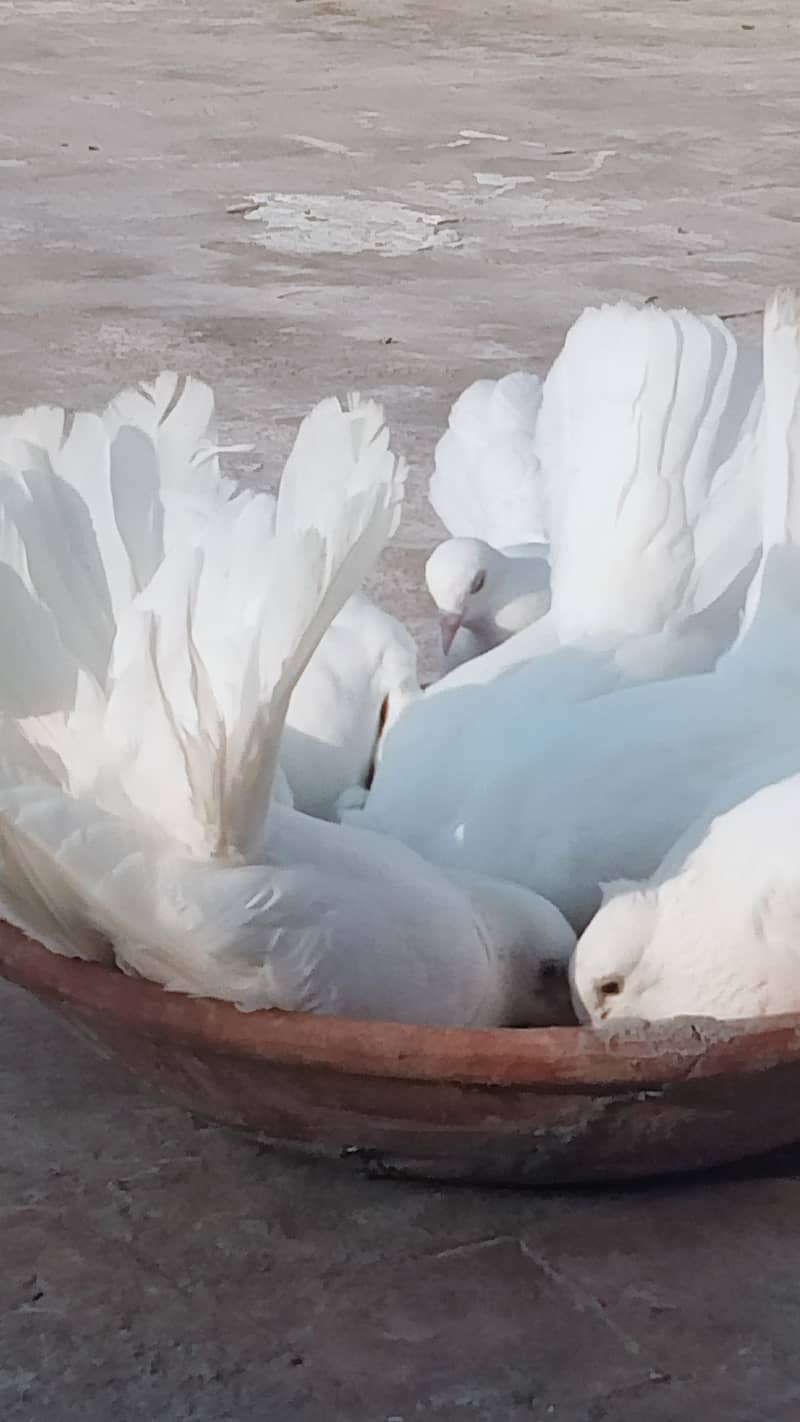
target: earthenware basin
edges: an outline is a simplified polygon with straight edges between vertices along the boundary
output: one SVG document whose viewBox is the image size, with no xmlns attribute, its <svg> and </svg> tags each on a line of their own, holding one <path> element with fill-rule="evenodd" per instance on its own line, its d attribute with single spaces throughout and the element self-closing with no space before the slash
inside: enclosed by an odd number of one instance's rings
<svg viewBox="0 0 800 1422">
<path fill-rule="evenodd" d="M 274 1012 L 242 1013 L 226 1003 L 185 998 L 109 969 L 56 956 L 0 923 L 0 973 L 60 1013 L 100 1055 L 120 1060 L 140 1081 L 200 1116 L 251 1132 L 263 1141 L 341 1160 L 368 1174 L 523 1185 L 620 1179 L 695 1169 L 732 1161 L 800 1140 L 800 1016 L 728 1024 L 684 1019 L 653 1027 L 632 1023 L 623 1029 L 469 1030 L 436 1029 Z"/>
</svg>

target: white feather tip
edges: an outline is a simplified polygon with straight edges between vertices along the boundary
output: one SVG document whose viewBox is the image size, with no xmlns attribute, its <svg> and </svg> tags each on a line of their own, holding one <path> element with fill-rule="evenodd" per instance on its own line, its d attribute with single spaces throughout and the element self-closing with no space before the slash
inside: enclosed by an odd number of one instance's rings
<svg viewBox="0 0 800 1422">
<path fill-rule="evenodd" d="M 775 290 L 766 305 L 764 316 L 764 332 L 765 342 L 772 335 L 787 327 L 800 328 L 800 293 L 796 288 L 784 287 Z"/>
</svg>

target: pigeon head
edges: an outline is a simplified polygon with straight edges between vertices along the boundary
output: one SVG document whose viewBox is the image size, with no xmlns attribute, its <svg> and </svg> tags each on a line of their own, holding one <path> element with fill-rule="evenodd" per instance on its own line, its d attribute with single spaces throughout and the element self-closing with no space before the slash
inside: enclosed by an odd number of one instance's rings
<svg viewBox="0 0 800 1422">
<path fill-rule="evenodd" d="M 425 572 L 428 589 L 441 615 L 443 650 L 447 653 L 460 626 L 470 629 L 492 616 L 497 575 L 503 564 L 503 555 L 481 540 L 470 538 L 452 538 L 439 545 L 428 560 Z"/>
<path fill-rule="evenodd" d="M 650 984 L 646 979 L 646 950 L 652 935 L 656 910 L 653 896 L 636 884 L 625 881 L 618 881 L 604 887 L 603 904 L 580 938 L 571 962 L 570 973 L 573 1006 L 580 1022 L 599 1024 L 614 1018 L 635 1018 L 647 1015 L 642 1009 L 641 996 Z"/>
<path fill-rule="evenodd" d="M 574 1024 L 575 1018 L 570 999 L 569 964 L 575 945 L 574 931 L 558 909 L 543 897 L 520 885 L 454 869 L 445 869 L 445 873 L 462 888 L 471 902 L 484 937 L 501 968 L 498 978 L 507 1006 L 504 1015 L 509 1026 L 536 1027 Z"/>
</svg>

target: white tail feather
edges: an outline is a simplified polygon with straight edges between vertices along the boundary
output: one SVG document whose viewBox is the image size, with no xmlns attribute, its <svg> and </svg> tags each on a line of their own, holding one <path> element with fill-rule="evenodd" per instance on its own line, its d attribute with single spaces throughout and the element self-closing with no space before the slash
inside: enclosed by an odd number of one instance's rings
<svg viewBox="0 0 800 1422">
<path fill-rule="evenodd" d="M 765 383 L 766 459 L 763 508 L 763 544 L 766 551 L 772 546 L 790 544 L 800 547 L 800 295 L 795 290 L 783 289 L 775 293 L 766 307 L 764 319 L 764 373 Z"/>
<path fill-rule="evenodd" d="M 80 412 L 71 419 L 63 411 L 40 407 L 0 421 L 0 562 L 8 604 L 1 622 L 37 619 L 44 607 L 60 649 L 52 654 L 76 675 L 79 669 L 105 687 L 115 628 L 134 598 L 148 582 L 171 546 L 197 538 L 214 509 L 224 506 L 236 493 L 236 486 L 221 475 L 213 446 L 213 396 L 207 386 L 165 373 L 152 385 L 121 393 L 101 417 Z M 47 663 L 42 637 L 19 638 L 19 626 L 12 628 L 22 648 L 31 650 L 40 664 Z M 0 625 L 0 652 L 6 639 L 6 625 Z"/>
<path fill-rule="evenodd" d="M 100 418 L 40 408 L 0 423 L 0 623 L 0 709 L 17 718 L 20 734 L 57 769 L 65 788 L 98 796 L 101 803 L 123 814 L 136 807 L 197 854 L 242 850 L 262 828 L 276 771 L 280 736 L 292 690 L 329 623 L 372 565 L 399 520 L 406 466 L 391 454 L 381 408 L 353 397 L 346 411 L 334 400 L 323 401 L 302 424 L 281 485 L 279 505 L 266 493 L 240 490 L 218 472 L 211 391 L 167 372 L 151 384 L 121 393 Z"/>
<path fill-rule="evenodd" d="M 543 479 L 533 444 L 541 399 L 541 384 L 535 375 L 517 371 L 497 381 L 479 380 L 470 385 L 455 402 L 449 414 L 448 428 L 436 446 L 434 471 L 429 486 L 430 503 L 452 536 L 479 538 L 497 548 L 523 543 L 547 541 L 547 502 Z"/>
<path fill-rule="evenodd" d="M 29 741 L 57 758 L 65 786 L 123 814 L 135 809 L 165 827 L 177 841 L 199 856 L 244 852 L 263 829 L 277 766 L 282 728 L 293 689 L 330 622 L 374 562 L 399 519 L 406 468 L 388 449 L 388 435 L 379 406 L 356 401 L 344 412 L 336 400 L 323 402 L 302 425 L 283 481 L 277 514 L 272 496 L 254 491 L 243 499 L 213 479 L 197 506 L 204 516 L 202 527 L 190 512 L 183 535 L 177 508 L 172 533 L 165 531 L 165 494 L 192 488 L 189 469 L 209 423 L 210 395 L 194 383 L 180 391 L 162 376 L 159 404 L 149 392 L 127 392 L 114 403 L 110 445 L 101 421 L 75 422 L 68 438 L 80 440 L 102 491 L 110 487 L 118 544 L 96 539 L 90 518 L 75 519 L 77 532 L 61 546 L 65 517 L 58 518 L 62 483 L 53 466 L 63 449 L 57 421 L 48 419 L 49 454 L 37 445 L 43 466 L 35 483 L 17 469 L 8 471 L 8 499 L 0 508 L 0 584 L 8 584 L 0 615 L 0 648 L 8 653 L 0 668 L 0 706 L 16 717 Z M 94 598 L 81 569 L 96 566 L 98 586 L 106 586 L 103 553 L 128 571 L 128 600 Z M 86 501 L 72 494 L 83 514 L 94 492 L 85 467 Z M 176 431 L 162 432 L 185 411 Z M 105 621 L 98 624 L 95 603 L 101 605 Z"/>
<path fill-rule="evenodd" d="M 168 472 L 168 486 L 192 495 L 199 491 L 206 495 L 210 492 L 231 496 L 236 484 L 222 475 L 216 456 L 219 452 L 212 390 L 202 382 L 192 378 L 184 379 L 173 372 L 162 372 L 156 379 L 126 390 L 112 399 L 103 414 L 104 423 L 112 441 L 123 428 L 137 429 L 148 437 L 156 451 L 160 466 Z M 206 472 L 198 478 L 200 468 Z"/>
<path fill-rule="evenodd" d="M 785 657 L 786 615 L 793 623 L 788 635 L 794 637 L 794 624 L 800 608 L 800 294 L 788 289 L 778 289 L 767 304 L 764 317 L 764 403 L 761 446 L 762 518 L 763 555 L 749 592 L 737 650 L 737 658 L 744 648 L 749 659 L 772 663 L 776 657 Z"/>
<path fill-rule="evenodd" d="M 752 468 L 744 467 L 736 481 L 741 496 L 728 505 L 729 529 L 721 500 L 702 528 L 716 478 L 733 454 L 751 414 L 758 383 L 758 367 L 719 320 L 622 304 L 585 311 L 568 333 L 563 350 L 546 379 L 536 441 L 550 490 L 553 612 L 562 641 L 597 635 L 606 640 L 658 632 L 713 603 L 751 558 L 759 539 Z M 713 576 L 699 574 L 700 547 L 707 554 L 722 548 Z"/>
<path fill-rule="evenodd" d="M 190 562 L 168 559 L 133 612 L 131 625 L 119 637 L 125 654 L 115 664 L 116 685 L 109 706 L 109 738 L 121 748 L 119 778 L 129 798 L 146 813 L 158 786 L 159 817 L 176 839 L 198 854 L 252 853 L 263 832 L 278 761 L 281 735 L 292 691 L 328 626 L 375 560 L 398 520 L 406 467 L 392 455 L 381 413 L 374 405 L 343 411 L 336 401 L 326 401 L 303 423 L 289 466 L 289 486 L 279 494 L 275 538 L 268 541 L 272 507 L 261 497 L 214 524 L 211 536 Z M 141 709 L 134 719 L 129 710 L 136 696 Z"/>
<path fill-rule="evenodd" d="M 211 422 L 213 403 L 206 387 L 165 374 L 152 385 L 120 395 L 101 418 L 37 409 L 0 425 L 0 913 L 59 953 L 138 967 L 168 987 L 296 1007 L 309 991 L 306 959 L 316 952 L 316 927 L 295 922 L 298 910 L 289 905 L 291 953 L 278 982 L 267 960 L 261 916 L 276 893 L 261 869 L 236 862 L 263 844 L 273 784 L 282 800 L 291 799 L 278 765 L 281 732 L 292 691 L 329 624 L 372 565 L 400 517 L 406 466 L 392 455 L 380 407 L 354 399 L 344 412 L 336 401 L 324 401 L 301 427 L 277 504 L 265 493 L 241 492 L 220 476 Z M 278 920 L 270 942 L 287 937 Z"/>
</svg>

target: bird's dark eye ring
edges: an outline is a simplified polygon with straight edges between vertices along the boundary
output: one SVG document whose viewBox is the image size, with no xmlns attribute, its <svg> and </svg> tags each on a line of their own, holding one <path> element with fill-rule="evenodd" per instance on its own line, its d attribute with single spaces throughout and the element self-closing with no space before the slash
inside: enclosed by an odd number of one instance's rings
<svg viewBox="0 0 800 1422">
<path fill-rule="evenodd" d="M 619 978 L 609 978 L 600 983 L 600 990 L 603 995 L 618 995 L 622 990 L 622 984 Z"/>
<path fill-rule="evenodd" d="M 540 972 L 541 978 L 545 980 L 551 980 L 558 976 L 561 971 L 561 965 L 557 962 L 553 961 L 549 961 L 542 964 Z"/>
<path fill-rule="evenodd" d="M 480 570 L 474 577 L 470 586 L 470 593 L 474 594 L 482 590 L 486 579 L 486 574 L 484 570 Z"/>
</svg>

